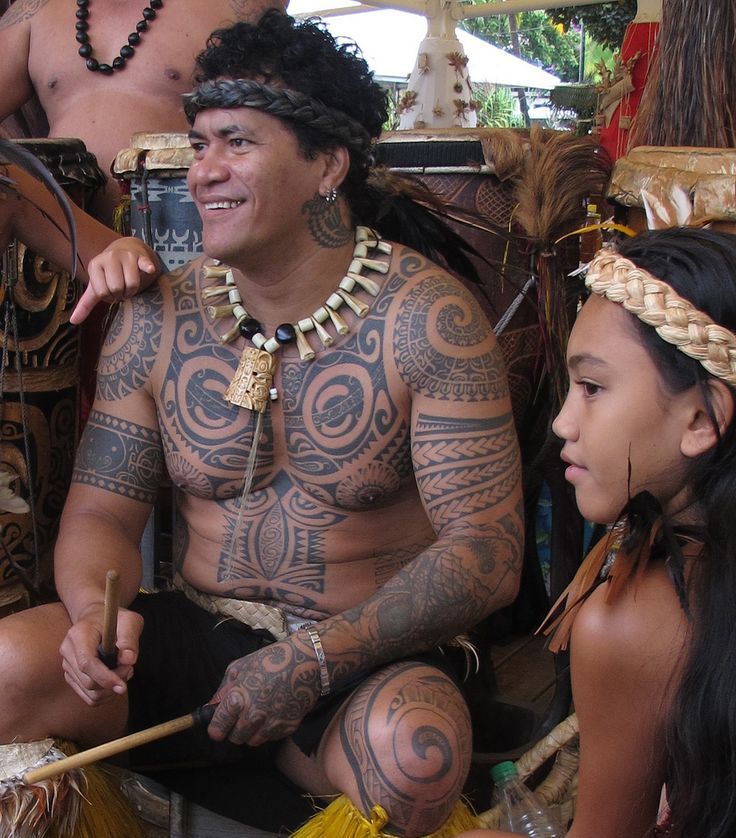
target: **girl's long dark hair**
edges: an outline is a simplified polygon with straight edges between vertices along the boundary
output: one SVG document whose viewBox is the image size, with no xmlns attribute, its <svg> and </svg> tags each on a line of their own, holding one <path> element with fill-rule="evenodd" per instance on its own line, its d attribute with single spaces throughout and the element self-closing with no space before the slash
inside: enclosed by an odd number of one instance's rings
<svg viewBox="0 0 736 838">
<path fill-rule="evenodd" d="M 672 813 L 672 835 L 681 838 L 734 838 L 736 834 L 736 632 L 734 628 L 736 604 L 736 421 L 732 421 L 712 450 L 692 462 L 688 479 L 692 501 L 700 511 L 704 529 L 703 551 L 689 571 L 688 598 L 693 619 L 690 650 L 666 728 L 667 791 Z M 665 282 L 720 324 L 736 333 L 736 235 L 690 228 L 646 233 L 620 246 L 620 253 Z M 636 320 L 636 327 L 643 343 L 660 370 L 667 388 L 676 393 L 696 385 L 701 387 L 709 405 L 708 374 L 701 365 L 658 337 L 654 330 Z"/>
</svg>

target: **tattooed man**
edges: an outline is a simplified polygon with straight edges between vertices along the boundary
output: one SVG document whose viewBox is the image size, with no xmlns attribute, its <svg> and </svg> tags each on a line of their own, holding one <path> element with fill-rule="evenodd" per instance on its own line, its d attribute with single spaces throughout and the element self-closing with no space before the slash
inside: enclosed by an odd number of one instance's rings
<svg viewBox="0 0 736 838">
<path fill-rule="evenodd" d="M 470 765 L 471 731 L 466 703 L 442 646 L 515 597 L 519 580 L 522 532 L 519 459 L 505 373 L 490 326 L 466 286 L 414 249 L 380 237 L 386 230 L 433 229 L 403 191 L 408 185 L 372 171 L 371 145 L 386 118 L 385 96 L 354 49 L 337 45 L 321 25 L 269 11 L 258 25 L 241 24 L 215 32 L 199 60 L 199 84 L 185 101 L 194 156 L 188 184 L 203 221 L 205 256 L 121 306 L 100 360 L 96 402 L 84 434 L 56 552 L 56 582 L 63 604 L 6 618 L 0 639 L 0 725 L 6 739 L 60 735 L 89 743 L 188 712 L 205 701 L 217 704 L 203 745 L 262 758 L 266 742 L 285 775 L 316 796 L 342 795 L 321 814 L 330 822 L 315 834 L 343 836 L 342 815 L 401 836 L 450 835 L 472 822 L 457 802 Z M 175 591 L 137 595 L 140 576 L 139 540 L 165 470 L 178 491 Z M 102 625 L 105 570 L 118 568 L 123 588 L 117 635 L 118 663 L 112 671 L 96 658 Z"/>
</svg>

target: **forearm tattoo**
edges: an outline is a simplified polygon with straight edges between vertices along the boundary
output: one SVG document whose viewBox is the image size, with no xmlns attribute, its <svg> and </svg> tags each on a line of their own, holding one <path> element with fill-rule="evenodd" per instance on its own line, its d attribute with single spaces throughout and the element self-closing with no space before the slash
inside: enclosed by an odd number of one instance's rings
<svg viewBox="0 0 736 838">
<path fill-rule="evenodd" d="M 29 19 L 35 15 L 37 11 L 47 4 L 50 0 L 18 0 L 14 2 L 0 19 L 0 31 L 15 24 Z"/>
<path fill-rule="evenodd" d="M 72 478 L 73 482 L 94 486 L 143 503 L 153 503 L 164 471 L 163 457 L 158 432 L 95 410 L 90 415 L 81 439 Z"/>
<path fill-rule="evenodd" d="M 502 517 L 497 523 L 481 525 L 456 525 L 450 537 L 438 541 L 400 571 L 368 600 L 336 617 L 333 625 L 339 631 L 344 630 L 351 636 L 351 653 L 333 657 L 331 675 L 333 682 L 345 680 L 356 672 L 427 649 L 446 641 L 479 622 L 485 615 L 509 577 L 516 578 L 520 572 L 523 537 L 518 510 Z M 368 634 L 364 625 L 374 626 Z"/>
</svg>

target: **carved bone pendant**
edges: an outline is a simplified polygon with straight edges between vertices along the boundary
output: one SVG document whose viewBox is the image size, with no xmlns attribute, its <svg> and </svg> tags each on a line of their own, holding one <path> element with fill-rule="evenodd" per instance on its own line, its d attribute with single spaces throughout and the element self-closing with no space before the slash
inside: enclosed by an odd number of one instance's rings
<svg viewBox="0 0 736 838">
<path fill-rule="evenodd" d="M 268 352 L 252 347 L 245 347 L 242 354 L 235 374 L 230 384 L 224 394 L 224 399 L 237 406 L 264 413 L 269 402 L 269 392 L 272 386 L 276 365 L 276 358 Z"/>
</svg>

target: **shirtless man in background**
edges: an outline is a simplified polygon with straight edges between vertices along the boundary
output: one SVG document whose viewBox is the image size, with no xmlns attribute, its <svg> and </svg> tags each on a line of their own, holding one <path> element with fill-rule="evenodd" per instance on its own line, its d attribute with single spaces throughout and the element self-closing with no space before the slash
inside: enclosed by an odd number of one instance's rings
<svg viewBox="0 0 736 838">
<path fill-rule="evenodd" d="M 0 120 L 12 115 L 36 95 L 49 123 L 48 137 L 81 139 L 95 156 L 102 171 L 107 175 L 118 151 L 126 147 L 135 132 L 186 132 L 187 126 L 181 106 L 181 94 L 190 91 L 194 59 L 214 29 L 238 20 L 256 21 L 267 7 L 285 8 L 286 0 L 155 0 L 147 6 L 144 0 L 90 0 L 81 4 L 74 0 L 15 0 L 0 20 Z M 119 186 L 111 178 L 90 211 L 108 225 L 120 196 Z M 78 53 L 83 44 L 75 38 L 75 20 L 78 38 L 87 36 L 92 60 L 111 66 L 123 47 L 128 55 L 121 68 L 108 72 L 88 69 L 87 59 Z M 142 20 L 146 26 L 137 45 L 128 42 Z"/>
</svg>

